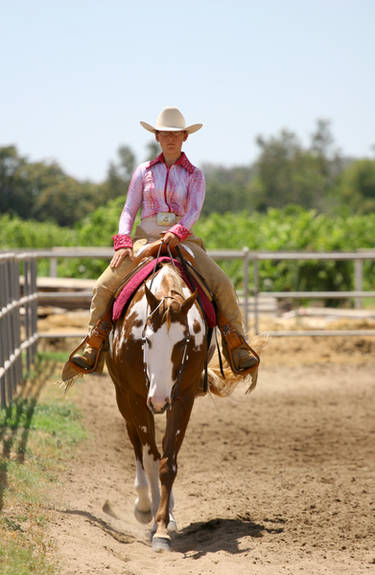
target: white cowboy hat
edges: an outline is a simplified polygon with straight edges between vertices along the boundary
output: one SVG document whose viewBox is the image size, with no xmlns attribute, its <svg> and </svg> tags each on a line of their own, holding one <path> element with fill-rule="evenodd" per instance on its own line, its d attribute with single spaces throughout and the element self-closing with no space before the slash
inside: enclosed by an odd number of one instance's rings
<svg viewBox="0 0 375 575">
<path fill-rule="evenodd" d="M 140 121 L 140 124 L 147 130 L 155 134 L 158 131 L 185 131 L 189 134 L 195 132 L 201 128 L 203 124 L 200 123 L 191 125 L 187 127 L 186 126 L 184 117 L 178 108 L 174 107 L 165 107 L 159 115 L 157 119 L 155 127 L 143 121 Z"/>
</svg>

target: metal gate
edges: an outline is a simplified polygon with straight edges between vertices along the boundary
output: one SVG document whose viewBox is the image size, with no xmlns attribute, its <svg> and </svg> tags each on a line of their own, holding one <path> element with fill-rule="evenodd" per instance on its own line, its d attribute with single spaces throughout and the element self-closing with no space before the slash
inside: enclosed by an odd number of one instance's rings
<svg viewBox="0 0 375 575">
<path fill-rule="evenodd" d="M 0 255 L 0 406 L 4 407 L 10 404 L 18 386 L 24 382 L 24 370 L 29 371 L 35 356 L 38 336 L 37 331 L 37 259 L 35 255 L 6 253 Z M 24 272 L 23 293 L 21 293 L 20 271 Z"/>
</svg>

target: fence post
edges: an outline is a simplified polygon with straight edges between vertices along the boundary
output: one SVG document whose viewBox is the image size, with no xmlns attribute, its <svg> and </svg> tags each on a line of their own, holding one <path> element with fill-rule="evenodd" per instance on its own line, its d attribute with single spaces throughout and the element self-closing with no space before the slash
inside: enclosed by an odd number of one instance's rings
<svg viewBox="0 0 375 575">
<path fill-rule="evenodd" d="M 55 257 L 51 257 L 50 261 L 49 272 L 50 277 L 57 277 L 57 258 Z"/>
<path fill-rule="evenodd" d="M 17 269 L 18 263 L 15 254 L 7 254 L 4 259 L 0 263 L 0 369 L 0 401 L 1 407 L 7 406 L 12 399 L 16 389 L 20 372 L 20 353 L 19 314 L 17 288 L 17 282 L 18 274 Z M 22 363 L 21 365 L 21 377 L 22 375 Z"/>
<path fill-rule="evenodd" d="M 244 295 L 243 293 L 244 301 L 244 313 L 245 333 L 248 334 L 249 328 L 249 323 L 248 319 L 249 311 L 249 291 L 248 287 L 249 277 L 249 248 L 244 246 L 243 251 L 243 277 Z"/>
<path fill-rule="evenodd" d="M 254 268 L 254 321 L 255 335 L 259 335 L 259 311 L 258 307 L 259 301 L 259 269 L 257 256 L 255 255 L 253 260 Z"/>
<path fill-rule="evenodd" d="M 32 336 L 34 340 L 31 349 L 31 361 L 34 362 L 35 356 L 37 352 L 37 330 L 38 308 L 38 301 L 36 297 L 32 300 L 31 307 L 31 326 Z M 37 258 L 33 255 L 31 262 L 31 276 L 30 278 L 31 292 L 33 295 L 37 295 Z"/>
<path fill-rule="evenodd" d="M 354 269 L 355 275 L 354 279 L 355 287 L 354 285 L 355 291 L 362 291 L 363 287 L 363 260 L 358 259 L 354 261 Z M 355 308 L 357 309 L 361 309 L 362 307 L 362 302 L 361 298 L 355 298 Z"/>
<path fill-rule="evenodd" d="M 24 304 L 25 316 L 25 340 L 30 341 L 34 333 L 35 333 L 34 326 L 35 321 L 33 316 L 34 314 L 34 302 L 29 300 L 30 298 L 35 291 L 35 286 L 33 264 L 33 259 L 25 256 L 24 263 L 24 295 L 27 299 Z M 26 370 L 29 371 L 34 357 L 34 345 L 28 345 L 26 349 Z"/>
<path fill-rule="evenodd" d="M 22 363 L 21 342 L 21 322 L 20 309 L 18 305 L 14 308 L 14 314 L 15 344 L 18 354 L 17 358 L 15 362 L 15 391 L 18 383 L 22 381 L 23 375 Z M 13 270 L 12 283 L 13 287 L 12 288 L 13 298 L 14 302 L 18 302 L 21 296 L 20 283 L 20 263 L 18 258 L 15 262 Z"/>
<path fill-rule="evenodd" d="M 30 292 L 29 283 L 30 285 L 29 276 L 29 261 L 25 258 L 23 262 L 24 272 L 24 285 L 23 295 L 26 299 Z M 29 303 L 26 301 L 24 305 L 24 320 L 25 340 L 28 340 L 30 336 L 30 328 L 29 307 Z M 30 353 L 30 349 L 29 346 L 26 350 L 26 370 L 30 369 L 31 362 Z"/>
<path fill-rule="evenodd" d="M 6 330 L 5 323 L 6 319 L 3 314 L 5 310 L 6 305 L 5 294 L 6 272 L 6 260 L 0 260 L 0 314 L 1 312 L 0 321 L 0 392 L 0 405 L 2 409 L 6 404 L 6 373 L 4 370 L 6 358 Z"/>
<path fill-rule="evenodd" d="M 15 257 L 9 261 L 8 274 L 8 290 L 9 298 L 8 298 L 10 309 L 9 314 L 9 331 L 8 333 L 10 349 L 9 358 L 12 362 L 9 372 L 8 397 L 9 401 L 12 399 L 16 391 L 18 381 L 17 379 L 19 364 L 19 347 L 18 343 L 19 339 L 19 332 L 17 329 L 17 316 L 19 316 L 19 310 L 17 304 L 18 299 L 17 294 L 17 286 L 16 282 L 17 274 L 17 269 L 18 263 Z"/>
<path fill-rule="evenodd" d="M 12 312 L 10 308 L 11 304 L 10 282 L 10 278 L 14 255 L 12 253 L 12 257 L 7 260 L 6 265 L 5 292 L 5 304 L 7 307 L 8 311 L 5 318 L 6 331 L 8 335 L 6 338 L 5 348 L 6 356 L 6 360 L 11 361 L 13 356 L 14 344 L 11 316 Z M 13 365 L 10 365 L 7 370 L 5 379 L 6 383 L 6 400 L 7 404 L 10 402 L 13 396 L 13 384 L 14 370 Z"/>
</svg>

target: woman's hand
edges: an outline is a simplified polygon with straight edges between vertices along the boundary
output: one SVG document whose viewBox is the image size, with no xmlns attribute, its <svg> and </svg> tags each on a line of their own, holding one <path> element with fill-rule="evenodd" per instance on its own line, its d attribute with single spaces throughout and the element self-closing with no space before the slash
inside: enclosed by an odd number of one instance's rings
<svg viewBox="0 0 375 575">
<path fill-rule="evenodd" d="M 166 232 L 161 240 L 165 243 L 169 245 L 170 249 L 174 249 L 176 246 L 180 241 L 180 240 L 174 233 L 170 232 Z"/>
<path fill-rule="evenodd" d="M 133 252 L 131 248 L 120 248 L 122 249 L 117 250 L 113 256 L 110 262 L 110 267 L 114 269 L 118 267 L 126 257 L 128 257 L 133 261 L 134 259 Z"/>
</svg>

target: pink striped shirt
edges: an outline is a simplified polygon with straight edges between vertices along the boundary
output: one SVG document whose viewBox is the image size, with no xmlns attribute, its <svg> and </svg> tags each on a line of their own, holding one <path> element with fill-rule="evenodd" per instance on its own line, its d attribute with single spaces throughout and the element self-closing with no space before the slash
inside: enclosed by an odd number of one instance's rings
<svg viewBox="0 0 375 575">
<path fill-rule="evenodd" d="M 141 208 L 141 219 L 155 215 L 159 212 L 172 212 L 182 217 L 179 223 L 172 226 L 168 231 L 173 232 L 181 240 L 185 239 L 190 235 L 194 223 L 198 220 L 205 196 L 205 181 L 202 171 L 191 164 L 183 152 L 179 159 L 168 168 L 164 162 L 163 153 L 151 161 L 140 164 L 133 174 L 129 187 L 126 201 L 119 222 L 119 233 L 113 238 L 115 249 L 132 246 L 131 233 L 137 212 Z"/>
</svg>

